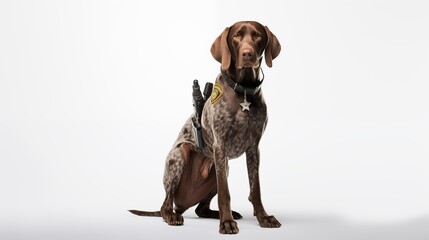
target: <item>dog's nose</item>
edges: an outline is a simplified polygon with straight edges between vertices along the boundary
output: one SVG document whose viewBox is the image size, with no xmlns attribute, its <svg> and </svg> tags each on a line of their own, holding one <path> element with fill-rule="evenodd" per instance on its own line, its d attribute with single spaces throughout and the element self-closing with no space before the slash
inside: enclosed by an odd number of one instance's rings
<svg viewBox="0 0 429 240">
<path fill-rule="evenodd" d="M 242 52 L 242 56 L 244 60 L 251 60 L 253 56 L 254 55 L 252 50 L 250 49 L 244 49 Z"/>
</svg>

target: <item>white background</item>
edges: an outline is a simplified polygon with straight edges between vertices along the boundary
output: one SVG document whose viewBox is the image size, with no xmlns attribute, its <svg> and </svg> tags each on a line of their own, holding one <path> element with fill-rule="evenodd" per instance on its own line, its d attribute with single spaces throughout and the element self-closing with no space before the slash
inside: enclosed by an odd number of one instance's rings
<svg viewBox="0 0 429 240">
<path fill-rule="evenodd" d="M 268 104 L 270 121 L 261 145 L 261 179 L 263 199 L 268 212 L 275 215 L 284 225 L 279 229 L 260 229 L 253 217 L 251 205 L 247 200 L 248 186 L 244 158 L 231 161 L 229 181 L 233 208 L 246 217 L 239 221 L 240 233 L 234 238 L 249 239 L 428 239 L 429 215 L 429 43 L 429 4 L 424 1 L 158 1 L 33 1 L 7 0 L 0 3 L 0 239 L 138 239 L 171 237 L 207 239 L 218 238 L 218 221 L 197 219 L 192 209 L 185 213 L 185 227 L 169 227 L 158 218 L 133 217 L 126 209 L 158 210 L 164 198 L 162 182 L 164 160 L 182 125 L 192 112 L 191 95 L 192 79 L 200 79 L 200 84 L 214 80 L 219 71 L 219 64 L 210 56 L 209 47 L 224 28 L 239 20 L 256 20 L 269 27 L 282 43 L 282 51 L 270 69 L 264 65 L 265 77 L 263 91 Z"/>
</svg>

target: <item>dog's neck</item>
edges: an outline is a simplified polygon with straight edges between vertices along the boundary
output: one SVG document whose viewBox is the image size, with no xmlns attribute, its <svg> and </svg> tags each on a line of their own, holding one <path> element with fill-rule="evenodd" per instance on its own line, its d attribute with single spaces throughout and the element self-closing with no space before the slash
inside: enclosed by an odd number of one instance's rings
<svg viewBox="0 0 429 240">
<path fill-rule="evenodd" d="M 232 79 L 237 83 L 242 85 L 246 87 L 254 87 L 258 86 L 260 81 L 259 78 L 259 74 L 260 70 L 261 62 L 262 59 L 259 60 L 259 66 L 255 67 L 239 68 L 236 66 L 236 62 L 233 58 L 230 65 L 230 66 L 227 72 L 228 76 Z"/>
<path fill-rule="evenodd" d="M 223 71 L 220 75 L 223 80 L 232 88 L 239 93 L 251 95 L 256 95 L 259 91 L 261 87 L 263 81 L 263 77 L 259 81 L 259 72 L 263 70 L 259 67 L 254 69 L 243 69 L 240 71 L 236 71 L 234 75 L 230 67 L 229 71 Z"/>
</svg>

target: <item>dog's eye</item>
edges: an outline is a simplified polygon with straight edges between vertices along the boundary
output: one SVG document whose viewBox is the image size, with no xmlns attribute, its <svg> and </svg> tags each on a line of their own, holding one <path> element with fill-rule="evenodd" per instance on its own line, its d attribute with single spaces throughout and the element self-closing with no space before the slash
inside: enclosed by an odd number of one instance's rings
<svg viewBox="0 0 429 240">
<path fill-rule="evenodd" d="M 233 35 L 233 39 L 238 40 L 240 39 L 240 34 L 237 33 Z"/>
<path fill-rule="evenodd" d="M 260 33 L 256 33 L 255 36 L 256 41 L 257 40 L 261 40 L 262 39 L 262 35 Z"/>
</svg>

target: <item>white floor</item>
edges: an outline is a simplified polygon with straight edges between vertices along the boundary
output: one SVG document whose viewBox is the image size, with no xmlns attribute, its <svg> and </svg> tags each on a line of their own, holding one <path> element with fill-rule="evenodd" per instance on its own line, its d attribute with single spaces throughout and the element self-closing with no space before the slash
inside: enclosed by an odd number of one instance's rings
<svg viewBox="0 0 429 240">
<path fill-rule="evenodd" d="M 147 218 L 134 216 L 124 211 L 123 213 L 116 213 L 108 217 L 92 216 L 88 219 L 59 219 L 55 221 L 39 223 L 32 227 L 10 226 L 6 229 L 2 227 L 0 231 L 0 239 L 16 240 L 21 239 L 43 240 L 58 239 L 78 239 L 82 240 L 91 239 L 102 239 L 106 240 L 115 239 L 121 240 L 148 239 L 219 239 L 224 237 L 218 233 L 218 220 L 198 219 L 193 213 L 185 214 L 185 225 L 178 227 L 168 226 L 159 218 Z M 305 239 L 332 240 L 337 239 L 358 240 L 362 239 L 369 240 L 429 240 L 429 217 L 388 224 L 375 224 L 355 223 L 333 215 L 312 215 L 282 212 L 276 216 L 284 225 L 278 229 L 263 229 L 258 226 L 255 219 L 249 215 L 244 215 L 243 219 L 238 221 L 240 232 L 232 239 L 286 239 L 290 240 Z"/>
</svg>

